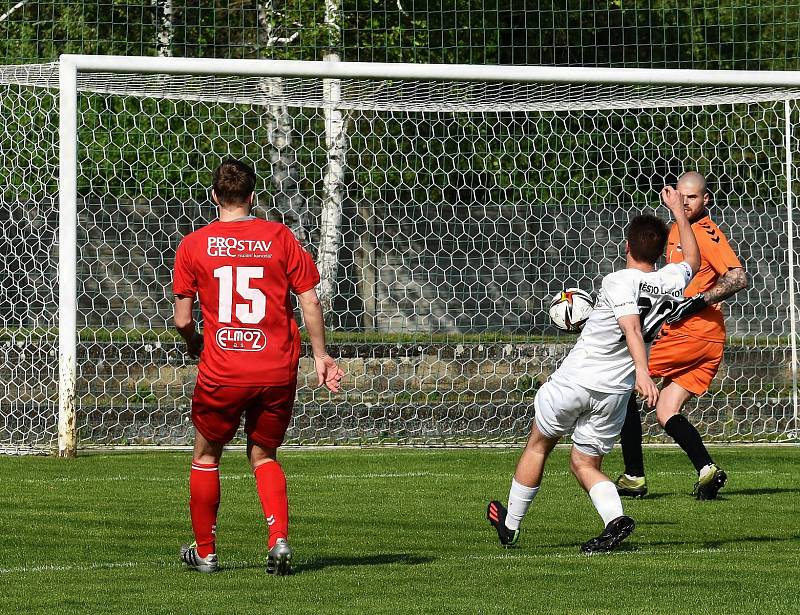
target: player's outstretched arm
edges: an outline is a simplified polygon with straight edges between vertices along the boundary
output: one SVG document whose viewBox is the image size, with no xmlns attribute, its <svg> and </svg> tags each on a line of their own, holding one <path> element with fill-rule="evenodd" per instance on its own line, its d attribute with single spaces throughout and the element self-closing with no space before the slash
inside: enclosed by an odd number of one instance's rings
<svg viewBox="0 0 800 615">
<path fill-rule="evenodd" d="M 743 268 L 739 267 L 728 270 L 725 274 L 721 276 L 713 287 L 704 293 L 705 300 L 709 304 L 717 303 L 728 298 L 748 286 L 749 282 L 748 276 Z"/>
<path fill-rule="evenodd" d="M 649 374 L 648 360 L 641 329 L 641 321 L 639 315 L 625 315 L 618 318 L 618 323 L 623 333 L 636 370 L 635 390 L 638 395 L 645 400 L 649 407 L 655 407 L 658 397 L 659 391 Z"/>
<path fill-rule="evenodd" d="M 344 372 L 339 368 L 334 359 L 329 356 L 326 350 L 324 322 L 321 305 L 315 290 L 311 290 L 298 294 L 298 302 L 303 314 L 305 326 L 309 336 L 315 363 L 315 367 L 318 378 L 318 386 L 325 385 L 331 392 L 338 392 L 341 387 L 341 382 Z"/>
<path fill-rule="evenodd" d="M 693 276 L 699 270 L 701 262 L 700 255 L 700 251 L 690 223 L 683 208 L 683 199 L 681 194 L 675 189 L 670 186 L 665 186 L 661 192 L 661 198 L 664 203 L 672 213 L 678 228 L 681 247 L 685 262 L 689 265 L 692 270 Z"/>
<path fill-rule="evenodd" d="M 186 353 L 193 359 L 197 359 L 202 351 L 203 347 L 203 339 L 201 335 L 197 333 L 193 316 L 193 311 L 194 297 L 176 296 L 174 311 L 174 319 L 175 327 L 186 343 Z"/>
<path fill-rule="evenodd" d="M 717 283 L 709 290 L 695 295 L 679 304 L 678 308 L 667 318 L 666 322 L 672 324 L 700 312 L 708 306 L 719 302 L 733 295 L 747 286 L 749 282 L 748 276 L 742 267 L 731 269 L 718 279 Z"/>
</svg>

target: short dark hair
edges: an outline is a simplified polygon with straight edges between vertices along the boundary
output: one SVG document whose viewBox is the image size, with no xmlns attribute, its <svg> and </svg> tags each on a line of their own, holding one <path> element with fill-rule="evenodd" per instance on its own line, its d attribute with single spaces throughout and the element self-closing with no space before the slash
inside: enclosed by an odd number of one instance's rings
<svg viewBox="0 0 800 615">
<path fill-rule="evenodd" d="M 248 165 L 236 159 L 227 158 L 215 170 L 213 176 L 213 188 L 218 200 L 222 203 L 242 203 L 246 202 L 255 189 L 256 177 L 254 170 Z"/>
<path fill-rule="evenodd" d="M 629 224 L 627 234 L 628 245 L 631 256 L 636 260 L 654 264 L 664 253 L 669 232 L 666 222 L 655 216 L 646 214 L 634 217 Z"/>
</svg>

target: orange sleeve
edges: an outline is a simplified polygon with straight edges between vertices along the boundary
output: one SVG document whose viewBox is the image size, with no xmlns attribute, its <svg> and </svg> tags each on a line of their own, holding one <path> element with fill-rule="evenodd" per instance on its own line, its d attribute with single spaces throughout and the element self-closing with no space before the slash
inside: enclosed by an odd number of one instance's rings
<svg viewBox="0 0 800 615">
<path fill-rule="evenodd" d="M 703 257 L 719 275 L 723 275 L 731 269 L 741 268 L 742 266 L 738 258 L 730 246 L 727 239 L 723 233 L 716 226 L 702 226 L 696 235 Z"/>
</svg>

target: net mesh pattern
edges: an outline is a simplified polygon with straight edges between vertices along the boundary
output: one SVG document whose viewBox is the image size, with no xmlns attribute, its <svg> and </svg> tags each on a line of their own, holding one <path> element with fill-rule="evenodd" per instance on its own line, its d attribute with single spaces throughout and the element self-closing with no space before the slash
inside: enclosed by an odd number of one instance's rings
<svg viewBox="0 0 800 615">
<path fill-rule="evenodd" d="M 761 102 L 800 97 L 800 88 L 743 86 L 737 87 L 665 85 L 611 85 L 532 83 L 494 83 L 466 81 L 381 80 L 359 79 L 338 79 L 341 94 L 334 103 L 326 93 L 323 79 L 157 74 L 78 73 L 78 91 L 132 96 L 221 103 L 319 108 L 334 105 L 343 110 L 477 112 L 510 111 L 550 111 L 643 108 L 663 108 Z M 0 66 L 0 83 L 45 87 L 58 87 L 58 63 Z"/>
<path fill-rule="evenodd" d="M 737 95 L 736 90 L 635 90 L 619 87 L 614 102 L 603 103 L 596 89 L 576 88 L 555 102 L 561 87 L 417 82 L 342 82 L 342 104 L 334 105 L 322 80 L 143 77 L 93 74 L 81 77 L 78 120 L 78 445 L 185 444 L 192 439 L 189 405 L 196 371 L 172 331 L 171 268 L 179 238 L 215 218 L 208 194 L 213 168 L 228 154 L 251 162 L 258 172 L 257 214 L 286 222 L 318 257 L 330 193 L 339 198 L 341 237 L 328 313 L 331 351 L 348 373 L 344 393 L 336 397 L 313 387 L 312 365 L 304 357 L 289 443 L 503 444 L 524 441 L 533 418 L 535 393 L 576 339 L 553 329 L 546 314 L 549 296 L 569 285 L 596 292 L 604 275 L 622 266 L 625 225 L 635 213 L 658 211 L 657 189 L 689 167 L 708 174 L 713 190 L 712 218 L 723 228 L 751 277 L 751 285 L 724 305 L 729 339 L 723 365 L 708 394 L 688 403 L 687 414 L 707 439 L 722 441 L 772 441 L 793 439 L 789 297 L 798 290 L 789 275 L 785 125 L 785 90 Z M 0 74 L 0 154 L 6 179 L 0 201 L 0 423 L 0 449 L 8 451 L 47 450 L 55 444 L 57 420 L 58 96 L 54 66 L 6 67 Z M 651 411 L 644 415 L 646 435 L 653 441 L 663 436 Z M 796 129 L 800 114 L 792 101 L 791 120 Z M 332 176 L 331 160 L 343 161 Z"/>
</svg>

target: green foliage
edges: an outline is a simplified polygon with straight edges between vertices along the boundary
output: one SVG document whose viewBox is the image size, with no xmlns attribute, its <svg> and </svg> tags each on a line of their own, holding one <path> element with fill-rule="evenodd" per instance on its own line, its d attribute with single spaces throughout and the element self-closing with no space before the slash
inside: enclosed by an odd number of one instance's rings
<svg viewBox="0 0 800 615">
<path fill-rule="evenodd" d="M 346 60 L 499 64 L 520 64 L 761 69 L 797 69 L 800 61 L 800 3 L 769 0 L 709 0 L 700 7 L 675 0 L 579 0 L 566 4 L 560 0 L 544 0 L 534 3 L 517 0 L 341 0 L 337 27 L 325 23 L 325 0 L 272 0 L 266 22 L 272 35 L 291 42 L 270 43 L 264 24 L 260 24 L 257 0 L 213 1 L 173 0 L 173 55 L 188 57 L 203 57 L 320 59 L 332 47 Z M 154 1 L 96 0 L 32 0 L 15 10 L 0 25 L 0 54 L 6 63 L 55 60 L 63 52 L 154 56 L 158 21 Z M 0 11 L 11 9 L 16 3 L 9 0 Z"/>
<path fill-rule="evenodd" d="M 800 7 L 759 1 L 756 5 L 726 0 L 693 11 L 673 1 L 564 3 L 547 0 L 533 8 L 522 2 L 445 0 L 386 3 L 378 0 L 342 0 L 340 46 L 325 20 L 324 0 L 274 0 L 266 28 L 260 23 L 257 3 L 243 0 L 212 4 L 186 0 L 173 2 L 173 55 L 318 59 L 332 46 L 345 60 L 692 67 L 694 68 L 797 68 L 800 42 Z M 364 198 L 407 198 L 422 205 L 427 201 L 457 202 L 460 185 L 488 203 L 548 204 L 555 188 L 560 200 L 585 206 L 588 197 L 600 201 L 643 178 L 629 177 L 628 161 L 613 153 L 625 149 L 663 168 L 653 168 L 651 174 L 671 170 L 690 158 L 711 175 L 736 177 L 739 163 L 753 168 L 756 181 L 767 159 L 734 160 L 736 132 L 749 131 L 763 139 L 781 138 L 773 126 L 746 117 L 742 125 L 721 128 L 719 114 L 697 115 L 696 125 L 673 129 L 676 150 L 666 158 L 653 150 L 650 132 L 668 127 L 668 115 L 641 126 L 636 114 L 546 114 L 519 118 L 507 112 L 482 121 L 462 114 L 454 124 L 420 122 L 420 117 L 383 121 L 363 115 L 354 120 L 370 125 L 353 131 L 350 151 L 364 157 L 354 173 Z M 82 97 L 80 138 L 84 162 L 80 191 L 86 196 L 104 181 L 107 194 L 203 199 L 210 171 L 221 151 L 259 162 L 268 156 L 264 112 L 235 106 L 200 105 L 183 101 L 123 100 L 119 96 Z M 28 2 L 0 23 L 0 52 L 7 63 L 56 60 L 59 53 L 155 54 L 156 16 L 153 2 Z M 56 106 L 52 103 L 20 119 L 21 134 L 57 134 Z M 0 111 L 8 115 L 36 107 L 4 95 Z M 709 143 L 720 160 L 704 160 L 691 149 L 691 142 Z M 305 142 L 297 150 L 306 166 L 318 157 L 317 146 Z M 633 201 L 642 206 L 653 196 L 646 183 Z M 23 178 L 11 173 L 6 190 L 23 186 Z M 304 134 L 302 114 L 294 114 L 294 134 Z M 37 168 L 55 168 L 54 159 L 34 160 Z M 401 172 L 390 159 L 401 154 L 408 162 Z M 292 42 L 271 44 L 268 35 L 290 39 Z M 562 159 L 544 158 L 546 152 L 564 151 Z M 0 156 L 7 156 L 18 147 L 0 147 Z M 608 143 L 608 134 L 622 135 L 619 143 Z M 380 140 L 382 147 L 367 147 L 367 141 Z M 571 172 L 579 164 L 586 171 L 582 176 Z"/>
<path fill-rule="evenodd" d="M 39 2 L 31 0 L 15 11 L 0 26 L 0 53 L 6 64 L 55 60 L 60 53 L 111 54 L 128 55 L 152 55 L 144 49 L 155 45 L 155 29 L 152 17 L 152 2 L 143 2 L 138 5 L 122 0 L 70 2 L 52 0 Z M 17 2 L 6 2 L 6 7 L 11 8 Z"/>
<path fill-rule="evenodd" d="M 345 0 L 345 58 L 369 61 L 391 61 L 497 64 L 620 66 L 636 67 L 773 69 L 797 67 L 800 36 L 800 6 L 797 2 L 781 3 L 773 1 L 717 0 L 703 3 L 702 8 L 675 0 L 580 0 L 568 3 L 556 0 L 543 0 L 537 3 L 502 0 L 409 0 L 396 5 L 377 0 Z"/>
<path fill-rule="evenodd" d="M 66 2 L 58 0 L 28 1 L 12 12 L 0 26 L 0 55 L 7 64 L 54 60 L 62 53 L 137 55 L 155 55 L 159 20 L 153 1 L 129 2 L 122 0 L 85 0 L 81 2 Z M 332 44 L 337 48 L 336 35 L 331 42 L 331 30 L 324 22 L 324 2 L 315 0 L 276 0 L 270 3 L 275 8 L 268 20 L 273 36 L 292 40 L 288 43 L 270 41 L 265 28 L 259 23 L 258 2 L 252 1 L 215 2 L 211 3 L 195 0 L 173 0 L 172 5 L 172 43 L 169 49 L 173 55 L 184 57 L 252 58 L 256 57 L 321 59 L 324 52 Z M 6 7 L 10 8 L 17 2 L 7 2 Z"/>
<path fill-rule="evenodd" d="M 775 178 L 782 177 L 782 104 L 768 103 L 761 105 L 710 106 L 693 110 L 645 111 L 638 109 L 562 112 L 459 114 L 445 121 L 436 113 L 408 113 L 391 117 L 366 113 L 359 115 L 350 142 L 354 157 L 359 156 L 352 172 L 359 194 L 371 207 L 391 209 L 392 203 L 416 210 L 420 226 L 442 221 L 444 227 L 466 215 L 448 214 L 448 207 L 469 207 L 476 202 L 488 207 L 548 207 L 554 204 L 587 207 L 608 204 L 640 208 L 656 205 L 656 182 L 674 181 L 688 163 L 708 176 L 719 199 L 733 206 L 774 198 Z M 446 234 L 446 228 L 434 228 L 422 235 L 432 238 Z"/>
<path fill-rule="evenodd" d="M 290 492 L 290 539 L 296 551 L 294 576 L 279 580 L 265 576 L 266 527 L 251 472 L 241 451 L 227 451 L 221 463 L 222 493 L 217 536 L 222 572 L 210 577 L 187 571 L 178 560 L 178 546 L 191 539 L 187 488 L 190 453 L 86 454 L 75 460 L 0 457 L 0 473 L 3 477 L 4 554 L 0 575 L 4 612 L 34 615 L 57 612 L 101 615 L 223 611 L 232 615 L 253 613 L 255 605 L 268 605 L 271 612 L 314 613 L 529 613 L 734 614 L 793 613 L 800 610 L 800 576 L 791 573 L 798 568 L 797 452 L 786 447 L 714 448 L 714 456 L 731 477 L 718 502 L 698 502 L 689 495 L 695 477 L 684 453 L 676 448 L 646 449 L 651 497 L 625 502 L 625 511 L 637 520 L 637 529 L 617 554 L 587 557 L 577 552 L 580 543 L 599 532 L 603 524 L 568 470 L 567 450 L 557 449 L 548 463 L 544 485 L 524 522 L 518 548 L 504 551 L 484 517 L 488 499 L 505 499 L 519 449 L 283 451 L 281 457 Z M 623 468 L 617 451 L 605 463 L 612 477 Z"/>
</svg>

